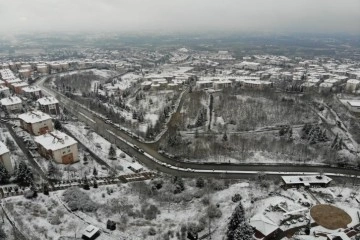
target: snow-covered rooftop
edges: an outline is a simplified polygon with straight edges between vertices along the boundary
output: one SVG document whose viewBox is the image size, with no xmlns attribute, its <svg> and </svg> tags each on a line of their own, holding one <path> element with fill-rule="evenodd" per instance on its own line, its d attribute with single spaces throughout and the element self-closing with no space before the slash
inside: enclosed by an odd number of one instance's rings
<svg viewBox="0 0 360 240">
<path fill-rule="evenodd" d="M 45 97 L 44 97 L 37 100 L 38 103 L 42 105 L 46 105 L 59 103 L 58 102 L 58 100 L 57 99 L 53 97 L 47 97 L 49 96 Z"/>
<path fill-rule="evenodd" d="M 82 231 L 83 236 L 87 237 L 88 239 L 92 239 L 96 233 L 97 234 L 99 232 L 99 228 L 96 227 L 92 225 L 90 225 L 86 227 L 83 232 Z"/>
<path fill-rule="evenodd" d="M 22 114 L 18 115 L 18 119 L 19 118 L 27 123 L 35 123 L 43 121 L 50 119 L 52 117 L 47 114 L 40 111 L 33 111 Z"/>
<path fill-rule="evenodd" d="M 267 236 L 279 228 L 277 224 L 276 224 L 271 220 L 262 214 L 258 214 L 256 215 L 250 219 L 250 225 L 255 228 L 265 236 Z"/>
<path fill-rule="evenodd" d="M 5 106 L 10 105 L 21 104 L 22 102 L 22 101 L 19 97 L 15 96 L 11 96 L 13 97 L 7 97 L 0 100 L 1 104 L 1 105 Z"/>
<path fill-rule="evenodd" d="M 44 147 L 45 149 L 54 151 L 66 147 L 76 144 L 78 142 L 66 134 L 62 132 L 58 131 L 55 130 L 55 131 L 38 136 L 34 137 L 34 141 Z"/>
<path fill-rule="evenodd" d="M 352 107 L 360 107 L 360 100 L 347 100 L 347 103 Z"/>
<path fill-rule="evenodd" d="M 38 87 L 34 86 L 26 86 L 28 87 L 24 87 L 22 90 L 25 92 L 35 92 L 40 91 L 42 90 Z"/>
<path fill-rule="evenodd" d="M 303 176 L 282 176 L 283 181 L 287 184 L 302 184 L 306 185 L 313 184 L 326 184 L 333 180 L 332 179 L 324 175 L 305 175 Z"/>
<path fill-rule="evenodd" d="M 2 155 L 8 152 L 9 152 L 9 150 L 6 146 L 1 140 L 0 142 L 0 155 Z"/>
</svg>

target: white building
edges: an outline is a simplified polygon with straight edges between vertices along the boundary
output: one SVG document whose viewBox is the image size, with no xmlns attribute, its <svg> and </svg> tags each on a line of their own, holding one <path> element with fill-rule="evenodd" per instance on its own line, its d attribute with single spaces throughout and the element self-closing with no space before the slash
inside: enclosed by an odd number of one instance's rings
<svg viewBox="0 0 360 240">
<path fill-rule="evenodd" d="M 346 84 L 345 90 L 347 91 L 345 92 L 352 93 L 353 93 L 359 88 L 360 84 L 360 80 L 354 79 L 349 79 Z"/>
<path fill-rule="evenodd" d="M 66 134 L 59 131 L 54 131 L 35 137 L 34 140 L 38 146 L 38 150 L 41 155 L 48 159 L 51 159 L 58 163 L 66 164 L 70 164 L 79 161 L 78 152 L 77 141 L 72 138 Z"/>
<path fill-rule="evenodd" d="M 13 167 L 10 157 L 10 153 L 9 150 L 4 143 L 0 141 L 0 164 L 2 164 L 9 173 L 12 174 L 14 170 Z"/>
<path fill-rule="evenodd" d="M 42 97 L 42 93 L 40 88 L 35 86 L 29 86 L 22 88 L 22 94 L 26 97 L 28 98 L 35 99 L 33 98 L 37 99 Z"/>
<path fill-rule="evenodd" d="M 41 98 L 36 101 L 38 102 L 40 109 L 44 112 L 45 112 L 49 114 L 56 115 L 60 114 L 59 103 L 57 99 L 53 97 L 50 97 L 46 96 L 46 97 Z"/>
<path fill-rule="evenodd" d="M 356 113 L 360 113 L 360 100 L 345 100 L 346 104 L 347 103 L 346 105 L 350 111 Z"/>
<path fill-rule="evenodd" d="M 13 97 L 7 97 L 0 100 L 0 102 L 3 108 L 4 108 L 9 112 L 17 112 L 22 110 L 22 101 L 19 97 L 15 96 L 11 96 Z"/>
<path fill-rule="evenodd" d="M 201 89 L 212 88 L 214 83 L 213 81 L 204 80 L 202 81 L 197 81 L 196 83 L 196 87 L 197 89 Z"/>
<path fill-rule="evenodd" d="M 29 112 L 22 114 L 21 113 L 18 117 L 20 120 L 20 126 L 25 130 L 34 135 L 38 135 L 45 134 L 45 133 L 53 131 L 53 125 L 51 116 L 40 111 L 31 111 L 33 112 Z"/>
<path fill-rule="evenodd" d="M 0 85 L 0 98 L 2 97 L 6 97 L 10 96 L 10 92 L 9 88 L 4 86 Z"/>
</svg>

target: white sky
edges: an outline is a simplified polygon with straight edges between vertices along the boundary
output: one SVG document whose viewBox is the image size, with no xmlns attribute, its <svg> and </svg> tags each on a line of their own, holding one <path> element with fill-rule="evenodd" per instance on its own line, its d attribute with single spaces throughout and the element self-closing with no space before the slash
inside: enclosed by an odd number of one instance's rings
<svg viewBox="0 0 360 240">
<path fill-rule="evenodd" d="M 39 31 L 43 32 L 50 31 L 93 31 L 138 32 L 142 31 L 153 32 L 184 32 L 219 31 L 282 32 L 320 32 L 325 33 L 342 32 L 360 34 L 360 0 L 0 0 L 0 33 L 12 31 Z"/>
</svg>

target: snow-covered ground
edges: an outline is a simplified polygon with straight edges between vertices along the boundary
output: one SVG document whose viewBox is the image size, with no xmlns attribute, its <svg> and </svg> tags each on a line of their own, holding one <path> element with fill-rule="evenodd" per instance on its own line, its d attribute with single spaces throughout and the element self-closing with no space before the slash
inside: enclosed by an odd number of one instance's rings
<svg viewBox="0 0 360 240">
<path fill-rule="evenodd" d="M 63 126 L 70 132 L 85 146 L 93 152 L 100 158 L 104 161 L 112 168 L 116 170 L 118 174 L 133 173 L 128 167 L 132 165 L 134 159 L 118 148 L 113 145 L 116 151 L 116 159 L 109 159 L 109 151 L 111 143 L 99 135 L 92 131 L 86 128 L 84 124 L 80 122 L 70 122 Z M 91 167 L 88 168 L 91 169 Z"/>
</svg>

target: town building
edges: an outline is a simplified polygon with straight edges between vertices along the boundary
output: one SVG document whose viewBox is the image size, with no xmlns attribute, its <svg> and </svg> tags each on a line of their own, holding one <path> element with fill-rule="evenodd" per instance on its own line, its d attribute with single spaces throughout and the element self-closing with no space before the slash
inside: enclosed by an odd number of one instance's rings
<svg viewBox="0 0 360 240">
<path fill-rule="evenodd" d="M 346 84 L 345 91 L 349 93 L 355 93 L 355 91 L 359 88 L 360 84 L 360 80 L 354 79 L 349 79 Z"/>
<path fill-rule="evenodd" d="M 13 73 L 10 69 L 1 69 L 0 72 L 1 79 L 4 80 L 14 79 L 15 77 Z"/>
<path fill-rule="evenodd" d="M 40 88 L 35 86 L 29 86 L 22 88 L 22 94 L 26 97 L 32 99 L 38 99 L 42 97 L 42 93 Z"/>
<path fill-rule="evenodd" d="M 53 125 L 51 116 L 40 111 L 33 111 L 22 114 L 21 113 L 18 117 L 20 120 L 20 126 L 31 134 L 34 135 L 40 135 L 53 131 Z"/>
<path fill-rule="evenodd" d="M 305 187 L 307 188 L 315 186 L 326 187 L 332 180 L 332 179 L 324 175 L 304 175 L 300 176 L 283 176 L 281 177 L 285 188 L 301 187 Z"/>
<path fill-rule="evenodd" d="M 345 100 L 346 104 L 346 107 L 352 112 L 358 114 L 360 114 L 360 100 Z"/>
<path fill-rule="evenodd" d="M 100 229 L 92 225 L 87 226 L 83 231 L 82 234 L 82 239 L 89 240 L 93 240 L 97 238 L 100 234 Z"/>
<path fill-rule="evenodd" d="M 18 78 L 11 78 L 13 79 L 8 79 L 4 80 L 6 84 L 6 86 L 12 89 L 14 88 L 12 87 L 13 85 L 14 84 L 22 82 L 23 81 Z"/>
<path fill-rule="evenodd" d="M 58 131 L 52 131 L 54 132 L 49 132 L 39 136 L 34 137 L 34 141 L 37 143 L 39 153 L 47 159 L 51 159 L 58 163 L 66 164 L 70 164 L 79 161 L 78 152 L 77 141 L 72 138 L 66 134 L 62 132 Z"/>
<path fill-rule="evenodd" d="M 257 214 L 251 218 L 249 223 L 254 229 L 254 239 L 268 240 L 273 239 L 279 234 L 281 233 L 281 230 L 278 225 L 268 218 L 262 214 Z"/>
<path fill-rule="evenodd" d="M 28 86 L 29 85 L 25 82 L 18 82 L 20 83 L 16 83 L 12 85 L 12 86 L 14 93 L 19 94 L 21 94 L 23 89 L 24 88 Z"/>
<path fill-rule="evenodd" d="M 21 111 L 23 107 L 22 105 L 22 101 L 19 97 L 15 96 L 10 96 L 5 98 L 4 98 L 0 100 L 1 106 L 10 113 L 11 112 L 19 112 Z"/>
<path fill-rule="evenodd" d="M 0 141 L 0 164 L 2 164 L 9 173 L 12 174 L 14 171 L 12 163 L 10 157 L 10 152 L 9 150 L 4 143 Z"/>
<path fill-rule="evenodd" d="M 40 109 L 40 110 L 44 112 L 52 115 L 56 115 L 60 114 L 59 103 L 57 99 L 53 97 L 51 97 L 45 96 L 47 97 L 39 98 L 37 101 L 39 105 Z"/>
<path fill-rule="evenodd" d="M 6 97 L 10 96 L 10 89 L 8 87 L 0 85 L 0 99 Z"/>
<path fill-rule="evenodd" d="M 196 82 L 196 88 L 199 89 L 203 89 L 212 88 L 214 83 L 213 81 L 206 80 L 200 81 L 202 80 Z"/>
</svg>

